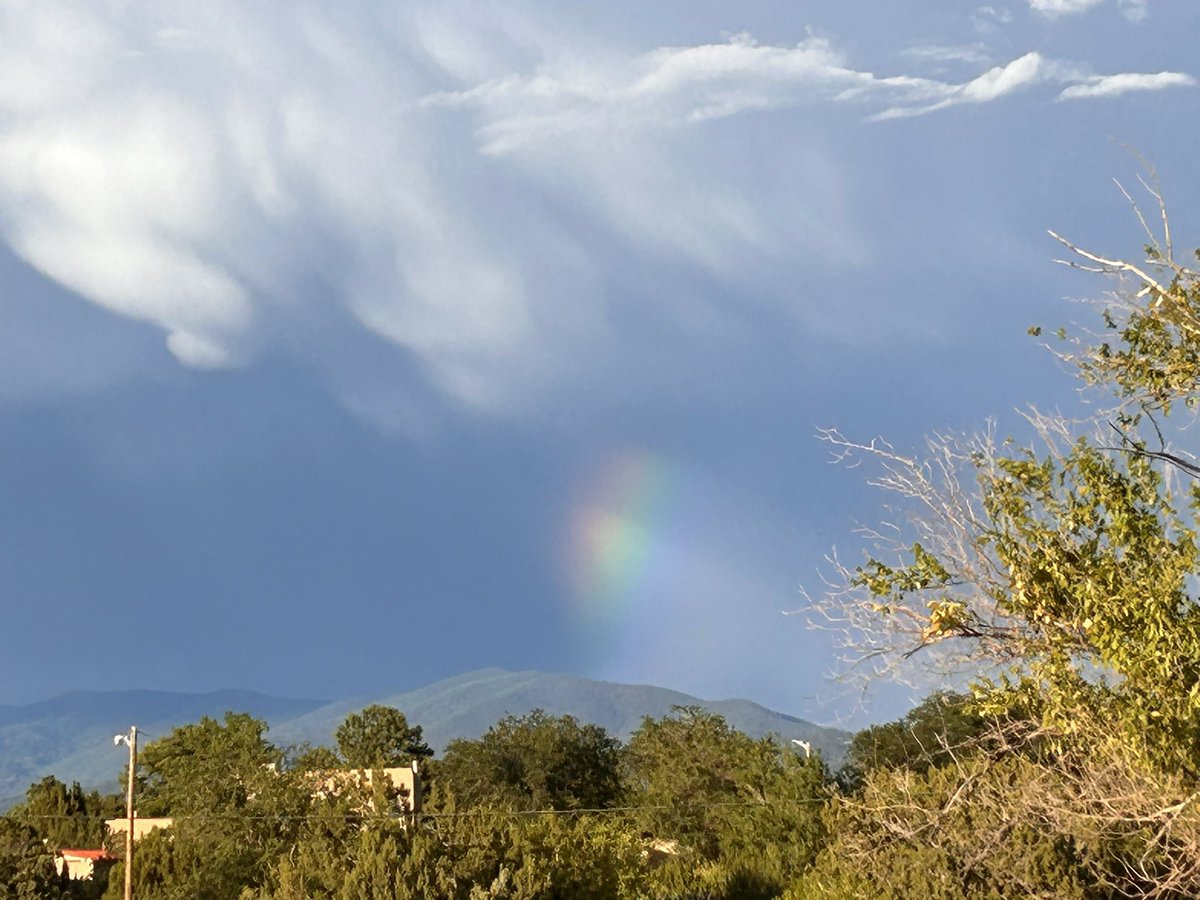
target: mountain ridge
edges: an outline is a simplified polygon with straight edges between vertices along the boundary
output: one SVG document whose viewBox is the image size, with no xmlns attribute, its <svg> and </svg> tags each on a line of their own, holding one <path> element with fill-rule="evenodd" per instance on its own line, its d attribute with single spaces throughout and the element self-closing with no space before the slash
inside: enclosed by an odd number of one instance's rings
<svg viewBox="0 0 1200 900">
<path fill-rule="evenodd" d="M 536 708 L 553 715 L 570 714 L 583 721 L 601 725 L 623 741 L 648 717 L 667 715 L 673 706 L 699 706 L 724 715 L 731 725 L 759 738 L 769 733 L 810 741 L 832 765 L 839 764 L 850 733 L 775 711 L 743 698 L 710 701 L 664 687 L 596 680 L 569 674 L 487 668 L 458 675 L 407 691 L 366 694 L 329 701 L 278 697 L 240 688 L 197 693 L 146 690 L 117 691 L 75 690 L 31 704 L 0 706 L 0 798 L 8 797 L 7 808 L 32 783 L 51 773 L 67 783 L 77 780 L 87 788 L 114 789 L 124 758 L 112 750 L 111 735 L 125 730 L 132 721 L 150 741 L 164 736 L 174 728 L 205 716 L 221 717 L 226 711 L 246 712 L 268 721 L 270 740 L 282 747 L 308 742 L 314 745 L 332 745 L 334 730 L 347 714 L 375 702 L 403 710 L 410 723 L 421 725 L 427 741 L 439 752 L 454 738 L 476 738 L 505 715 L 522 715 Z"/>
</svg>

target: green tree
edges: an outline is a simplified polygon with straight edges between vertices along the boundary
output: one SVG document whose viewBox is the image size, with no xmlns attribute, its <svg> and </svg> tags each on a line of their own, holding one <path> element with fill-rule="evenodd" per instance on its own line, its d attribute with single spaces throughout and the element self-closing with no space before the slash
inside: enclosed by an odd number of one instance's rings
<svg viewBox="0 0 1200 900">
<path fill-rule="evenodd" d="M 52 855 L 31 826 L 14 818 L 0 817 L 0 900 L 44 900 L 66 896 L 55 872 Z"/>
<path fill-rule="evenodd" d="M 421 726 L 409 726 L 405 715 L 395 708 L 379 705 L 371 705 L 356 713 L 349 714 L 337 730 L 335 736 L 339 752 L 348 766 L 364 769 L 403 766 L 415 760 L 431 757 L 434 753 L 423 740 Z"/>
<path fill-rule="evenodd" d="M 604 808 L 614 804 L 621 796 L 619 765 L 619 742 L 599 726 L 579 723 L 573 716 L 552 717 L 539 709 L 520 717 L 510 715 L 493 726 L 478 740 L 452 740 L 435 772 L 445 790 L 451 793 L 465 806 L 485 805 L 519 809 L 579 810 Z"/>
<path fill-rule="evenodd" d="M 972 698 L 968 695 L 946 691 L 939 691 L 932 694 L 898 720 L 865 728 L 854 735 L 847 750 L 846 763 L 840 775 L 849 784 L 857 783 L 865 773 L 875 768 L 906 768 L 919 772 L 951 762 L 960 754 L 970 751 L 989 725 L 989 720 L 974 711 Z"/>
<path fill-rule="evenodd" d="M 311 800 L 311 786 L 276 771 L 281 753 L 265 739 L 266 724 L 249 715 L 230 712 L 220 721 L 205 716 L 200 722 L 179 727 L 169 735 L 147 745 L 139 757 L 141 813 L 170 816 L 173 820 L 169 832 L 159 832 L 138 842 L 134 877 L 141 886 L 138 895 L 141 900 L 225 900 L 263 883 L 276 859 L 292 845 Z M 111 876 L 109 896 L 114 896 L 122 877 L 118 866 Z"/>
<path fill-rule="evenodd" d="M 1104 882 L 1101 859 L 1044 812 L 1047 807 L 1070 800 L 1059 792 L 1061 781 L 1047 779 L 1045 768 L 1027 758 L 1012 755 L 998 762 L 978 754 L 947 768 L 930 767 L 920 774 L 906 767 L 880 767 L 866 773 L 860 792 L 835 798 L 825 817 L 832 839 L 813 869 L 805 875 L 795 893 L 798 898 L 878 897 L 893 900 L 920 897 L 942 900 L 1045 897 L 1061 898 L 1110 897 L 1114 894 L 1099 887 Z"/>
<path fill-rule="evenodd" d="M 644 808 L 641 818 L 643 828 L 656 836 L 678 840 L 710 859 L 718 857 L 724 822 L 737 805 L 762 794 L 756 778 L 764 759 L 776 756 L 777 748 L 769 741 L 758 742 L 728 725 L 722 716 L 697 707 L 676 707 L 671 715 L 658 719 L 646 718 L 625 747 L 623 762 L 632 805 Z"/>
<path fill-rule="evenodd" d="M 351 785 L 337 795 L 319 799 L 312 804 L 292 845 L 278 857 L 263 886 L 246 896 L 264 900 L 306 900 L 313 897 L 346 898 L 350 900 L 391 900 L 404 894 L 401 877 L 412 836 L 405 824 L 387 814 L 373 811 L 389 809 L 387 803 L 372 803 L 372 791 L 362 786 Z"/>
<path fill-rule="evenodd" d="M 1133 896 L 1200 896 L 1200 820 L 1191 813 L 1200 772 L 1200 607 L 1195 590 L 1200 569 L 1200 468 L 1189 451 L 1195 407 L 1200 400 L 1200 274 L 1175 261 L 1163 213 L 1164 235 L 1151 237 L 1144 261 L 1112 260 L 1065 243 L 1081 267 L 1119 278 L 1118 288 L 1099 305 L 1100 332 L 1072 339 L 1062 330 L 1063 358 L 1075 365 L 1096 406 L 1081 422 L 1029 412 L 1036 437 L 1024 444 L 985 433 L 975 438 L 934 438 L 924 459 L 906 455 L 881 442 L 854 443 L 833 430 L 826 435 L 844 458 L 873 460 L 880 468 L 873 482 L 900 496 L 904 526 L 876 529 L 864 564 L 840 569 L 845 583 L 815 607 L 867 660 L 891 672 L 908 664 L 969 674 L 974 710 L 1004 723 L 989 734 L 995 746 L 978 764 L 1016 754 L 1057 788 L 1062 803 L 1047 814 L 1072 839 L 1091 836 L 1108 857 L 1088 869 L 1109 890 Z M 964 805 L 970 795 L 957 766 L 926 771 L 927 779 L 958 779 L 945 795 Z"/>
<path fill-rule="evenodd" d="M 656 838 L 677 843 L 678 848 L 654 873 L 653 881 L 664 896 L 751 898 L 775 897 L 811 863 L 825 840 L 821 814 L 829 794 L 827 773 L 819 757 L 806 758 L 768 738 L 756 740 L 729 726 L 721 716 L 697 707 L 681 707 L 663 719 L 646 719 L 627 745 L 624 761 L 630 806 L 637 807 L 639 827 Z"/>
<path fill-rule="evenodd" d="M 244 807 L 251 795 L 275 777 L 271 767 L 280 760 L 280 752 L 265 739 L 267 724 L 247 714 L 227 712 L 222 721 L 205 716 L 199 722 L 178 727 L 170 735 L 146 745 L 139 754 L 139 807 L 145 815 L 180 815 L 190 813 L 207 813 Z"/>
<path fill-rule="evenodd" d="M 934 439 L 928 460 L 905 456 L 882 444 L 856 445 L 832 431 L 827 435 L 847 456 L 866 456 L 882 466 L 880 483 L 914 504 L 904 544 L 874 542 L 863 565 L 843 569 L 846 586 L 823 607 L 873 659 L 897 664 L 919 659 L 979 676 L 972 690 L 983 709 L 1032 716 L 1067 732 L 1081 707 L 1103 706 L 1111 723 L 1163 765 L 1194 768 L 1200 749 L 1200 610 L 1193 583 L 1200 565 L 1197 481 L 1199 467 L 1188 461 L 1190 411 L 1200 397 L 1200 276 L 1172 260 L 1169 239 L 1150 244 L 1147 263 L 1115 262 L 1068 245 L 1091 268 L 1137 281 L 1134 290 L 1119 291 L 1101 308 L 1102 333 L 1066 345 L 1086 384 L 1115 394 L 1116 407 L 1101 408 L 1090 424 L 1030 414 L 1039 437 L 1025 446 L 987 434 L 970 440 Z"/>
<path fill-rule="evenodd" d="M 307 742 L 290 750 L 285 761 L 288 771 L 305 772 L 321 772 L 337 769 L 343 767 L 343 760 L 336 751 L 324 746 L 312 747 Z"/>
<path fill-rule="evenodd" d="M 122 814 L 123 798 L 117 795 L 102 795 L 96 791 L 85 793 L 77 781 L 69 787 L 53 776 L 47 776 L 27 789 L 25 801 L 10 811 L 11 815 L 27 823 L 50 848 L 102 848 L 105 835 L 104 820 Z"/>
<path fill-rule="evenodd" d="M 519 815 L 487 808 L 459 809 L 451 800 L 446 810 L 415 835 L 401 881 L 407 888 L 395 896 L 408 900 L 436 897 L 448 900 L 476 900 L 480 898 L 505 898 L 509 900 L 630 900 L 647 897 L 647 863 L 644 845 L 626 822 L 602 815 Z"/>
</svg>

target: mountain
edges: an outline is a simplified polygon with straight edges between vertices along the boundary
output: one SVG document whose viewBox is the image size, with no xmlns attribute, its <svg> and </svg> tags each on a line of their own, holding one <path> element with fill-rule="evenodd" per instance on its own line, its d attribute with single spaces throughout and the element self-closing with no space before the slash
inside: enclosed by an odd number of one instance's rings
<svg viewBox="0 0 1200 900">
<path fill-rule="evenodd" d="M 583 721 L 598 724 L 625 741 L 647 716 L 658 717 L 668 714 L 673 706 L 701 706 L 724 715 L 730 724 L 757 738 L 773 732 L 786 739 L 796 738 L 810 741 L 828 760 L 839 761 L 850 734 L 778 713 L 747 700 L 707 701 L 676 691 L 654 686 L 611 683 L 570 675 L 488 669 L 451 678 L 414 691 L 373 698 L 360 698 L 332 703 L 272 728 L 272 739 L 284 744 L 305 741 L 328 744 L 336 727 L 348 713 L 368 703 L 380 703 L 402 709 L 410 722 L 422 725 L 427 742 L 438 752 L 454 737 L 477 737 L 506 714 L 520 715 L 538 707 L 552 715 L 570 714 Z"/>
<path fill-rule="evenodd" d="M 168 734 L 175 727 L 207 716 L 222 716 L 226 710 L 245 711 L 271 722 L 288 720 L 322 706 L 324 701 L 280 698 L 243 690 L 226 690 L 197 694 L 142 690 L 126 691 L 80 691 L 73 691 L 50 700 L 19 706 L 0 706 L 0 808 L 6 808 L 34 782 L 49 774 L 107 791 L 118 789 L 118 776 L 126 761 L 125 751 L 114 749 L 112 735 L 125 732 L 135 723 L 148 740 Z"/>
<path fill-rule="evenodd" d="M 673 706 L 700 706 L 723 715 L 731 725 L 757 738 L 769 734 L 809 741 L 834 766 L 840 763 L 850 734 L 776 712 L 744 699 L 708 701 L 665 688 L 598 681 L 571 675 L 489 669 L 453 677 L 410 692 L 363 696 L 331 702 L 273 697 L 248 691 L 220 691 L 203 695 L 150 691 L 99 692 L 76 691 L 48 701 L 21 706 L 0 706 L 0 797 L 18 798 L 30 784 L 47 774 L 107 790 L 117 789 L 116 779 L 126 758 L 112 747 L 112 734 L 125 731 L 132 722 L 151 740 L 167 734 L 173 728 L 207 715 L 218 717 L 228 710 L 251 713 L 271 723 L 270 737 L 280 747 L 296 743 L 331 744 L 334 731 L 346 715 L 374 702 L 402 709 L 411 723 L 420 724 L 430 745 L 439 752 L 455 737 L 476 738 L 506 714 L 520 715 L 538 707 L 553 715 L 571 714 L 582 721 L 599 724 L 624 741 L 639 726 L 644 716 L 658 717 L 668 714 Z"/>
</svg>

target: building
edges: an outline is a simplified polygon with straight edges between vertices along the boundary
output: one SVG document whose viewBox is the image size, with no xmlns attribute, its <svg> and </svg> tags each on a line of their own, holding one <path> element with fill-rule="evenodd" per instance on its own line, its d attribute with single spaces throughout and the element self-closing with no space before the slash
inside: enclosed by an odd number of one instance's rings
<svg viewBox="0 0 1200 900">
<path fill-rule="evenodd" d="M 374 781 L 374 773 L 378 772 L 387 780 L 391 790 L 395 795 L 396 808 L 403 814 L 414 814 L 420 811 L 421 794 L 422 786 L 417 761 L 410 766 L 381 768 L 376 770 L 358 769 L 317 771 L 305 773 L 311 784 L 312 796 L 316 798 L 335 797 L 351 787 L 370 791 Z M 140 817 L 135 814 L 133 836 L 135 842 L 139 841 L 155 830 L 171 828 L 174 820 L 170 817 Z M 108 819 L 105 823 L 109 841 L 122 843 L 128 828 L 128 817 Z"/>
<path fill-rule="evenodd" d="M 313 780 L 313 795 L 320 798 L 336 796 L 350 786 L 370 790 L 374 780 L 374 772 L 378 771 L 388 781 L 391 790 L 395 792 L 397 805 L 402 812 L 420 813 L 421 793 L 421 781 L 417 762 L 413 761 L 412 766 L 383 768 L 376 770 L 365 769 L 331 770 L 308 773 Z"/>
<path fill-rule="evenodd" d="M 92 880 L 98 871 L 102 871 L 115 862 L 116 858 L 104 849 L 64 849 L 55 852 L 55 868 L 60 877 L 64 875 L 71 880 Z"/>
<path fill-rule="evenodd" d="M 173 821 L 171 817 L 138 817 L 135 813 L 133 837 L 135 842 L 142 839 L 151 832 L 158 829 L 167 829 L 171 827 Z M 117 839 L 124 840 L 124 836 L 128 829 L 128 818 L 122 817 L 106 820 L 105 824 L 107 833 L 110 839 Z"/>
</svg>

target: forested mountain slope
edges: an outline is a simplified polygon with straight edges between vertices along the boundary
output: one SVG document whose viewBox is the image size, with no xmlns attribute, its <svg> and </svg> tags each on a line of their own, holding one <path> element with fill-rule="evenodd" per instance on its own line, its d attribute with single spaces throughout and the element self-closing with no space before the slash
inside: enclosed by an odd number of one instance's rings
<svg viewBox="0 0 1200 900">
<path fill-rule="evenodd" d="M 748 700 L 705 701 L 683 693 L 655 686 L 616 684 L 567 675 L 490 669 L 453 677 L 409 692 L 373 694 L 325 703 L 319 700 L 278 698 L 249 691 L 230 690 L 199 694 L 147 691 L 75 691 L 50 700 L 22 706 L 0 706 L 0 798 L 18 799 L 30 783 L 48 775 L 111 791 L 126 757 L 113 749 L 111 737 L 135 723 L 150 740 L 205 715 L 219 716 L 228 710 L 248 712 L 271 723 L 271 740 L 280 746 L 307 741 L 313 744 L 331 744 L 334 730 L 347 713 L 375 702 L 402 709 L 412 723 L 422 725 L 429 744 L 439 752 L 453 737 L 477 738 L 503 716 L 540 708 L 553 715 L 570 714 L 585 722 L 599 724 L 624 740 L 639 725 L 643 716 L 663 716 L 674 706 L 698 705 L 724 715 L 731 725 L 755 737 L 776 732 L 781 738 L 809 740 L 834 764 L 840 759 L 849 735 L 767 709 Z"/>
</svg>

